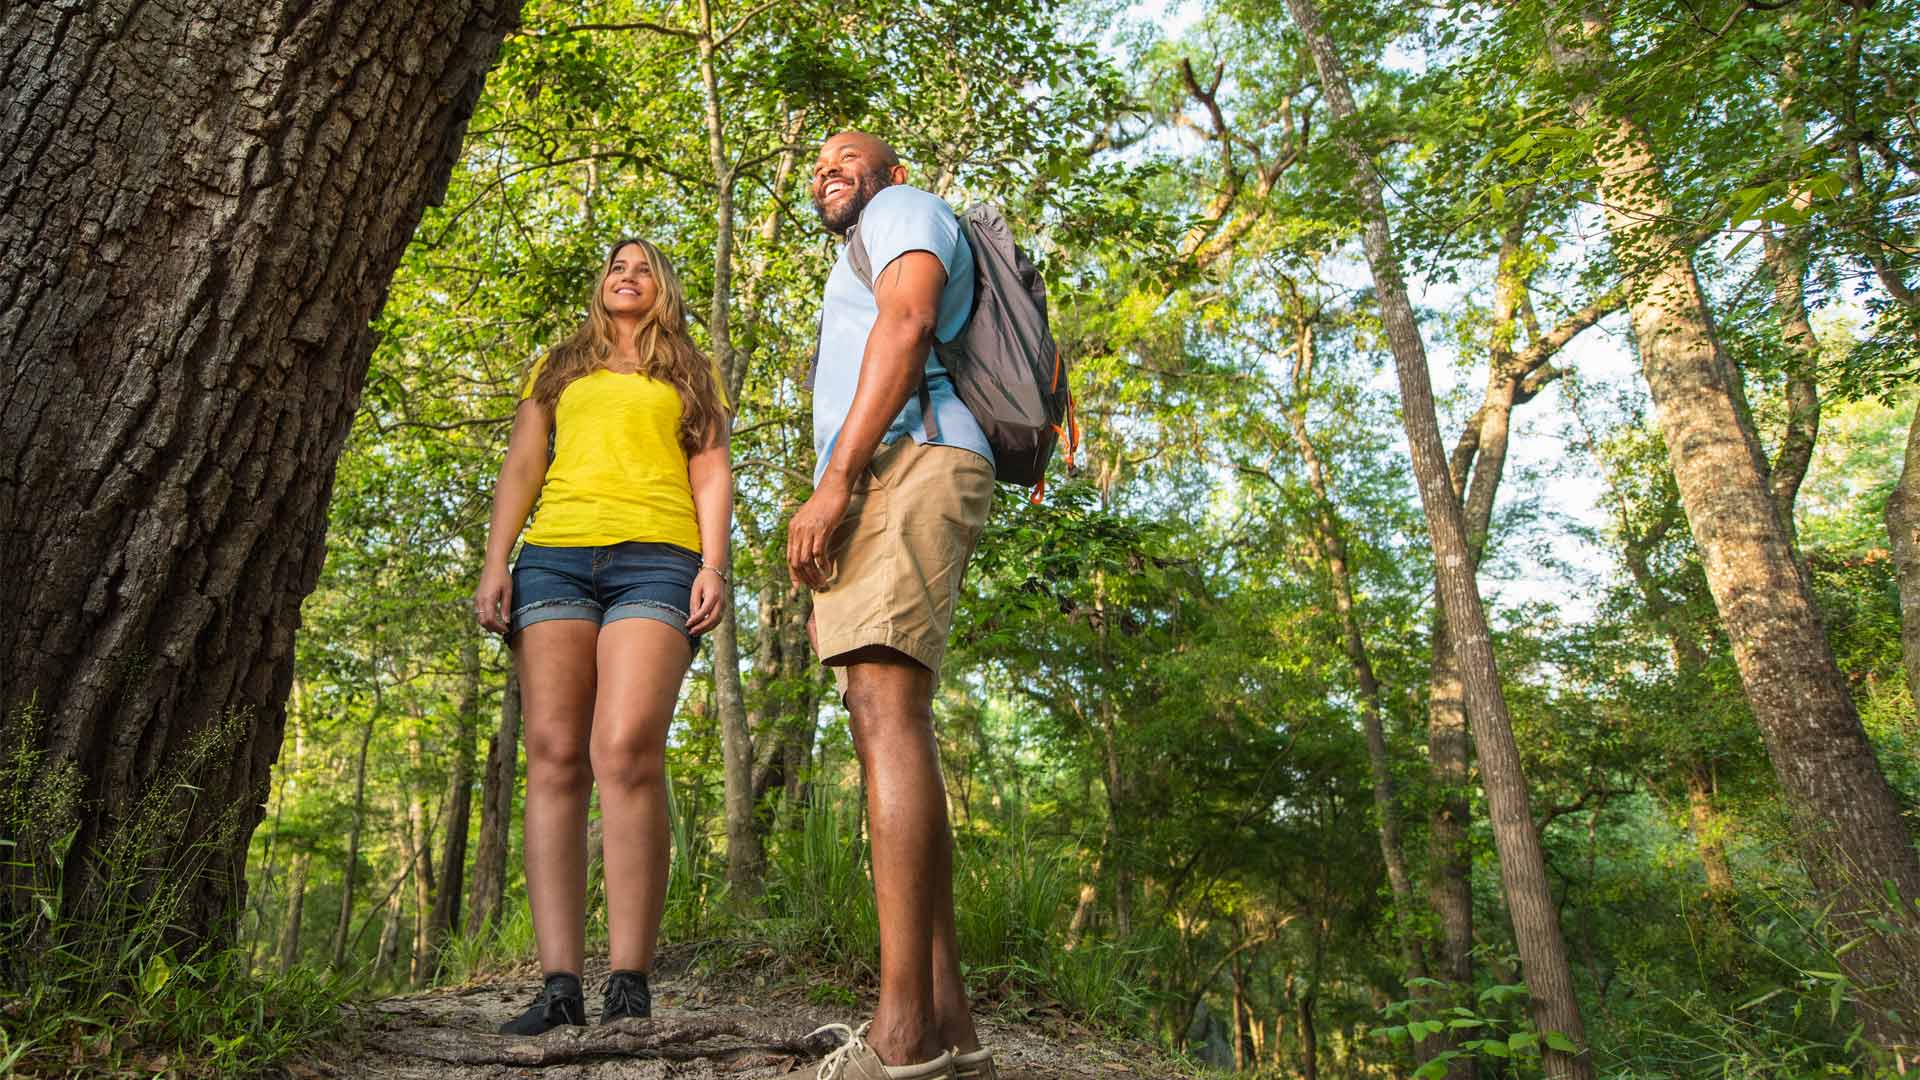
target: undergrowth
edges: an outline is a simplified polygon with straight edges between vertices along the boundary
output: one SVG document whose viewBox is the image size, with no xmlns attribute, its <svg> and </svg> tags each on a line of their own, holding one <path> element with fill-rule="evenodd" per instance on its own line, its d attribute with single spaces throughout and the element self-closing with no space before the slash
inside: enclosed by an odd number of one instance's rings
<svg viewBox="0 0 1920 1080">
<path fill-rule="evenodd" d="M 204 881 L 217 854 L 229 848 L 238 819 L 229 813 L 206 835 L 185 839 L 177 833 L 190 820 L 205 766 L 235 751 L 245 718 L 231 715 L 194 738 L 154 779 L 104 840 L 81 850 L 82 777 L 70 761 L 49 760 L 37 747 L 38 717 L 25 711 L 10 718 L 0 753 L 0 1000 L 0 1075 L 231 1077 L 257 1075 L 336 1028 L 348 988 L 344 981 L 304 970 L 259 979 L 251 973 L 244 949 L 192 943 L 189 890 Z"/>
</svg>

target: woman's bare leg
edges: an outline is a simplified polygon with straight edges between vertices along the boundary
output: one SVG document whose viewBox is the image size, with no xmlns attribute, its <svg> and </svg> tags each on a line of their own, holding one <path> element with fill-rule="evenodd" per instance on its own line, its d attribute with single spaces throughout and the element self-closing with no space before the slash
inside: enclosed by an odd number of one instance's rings
<svg viewBox="0 0 1920 1080">
<path fill-rule="evenodd" d="M 592 780 L 588 750 L 595 695 L 597 621 L 566 619 L 534 623 L 521 630 L 515 654 L 522 694 L 527 771 L 525 806 L 525 872 L 542 972 L 583 972 L 587 802 Z"/>
<path fill-rule="evenodd" d="M 597 641 L 599 681 L 593 711 L 591 753 L 593 775 L 599 789 L 603 822 L 610 967 L 614 970 L 650 971 L 662 916 L 669 869 L 669 841 L 664 762 L 666 736 L 691 652 L 684 634 L 668 624 L 654 619 L 630 618 L 606 624 Z"/>
</svg>

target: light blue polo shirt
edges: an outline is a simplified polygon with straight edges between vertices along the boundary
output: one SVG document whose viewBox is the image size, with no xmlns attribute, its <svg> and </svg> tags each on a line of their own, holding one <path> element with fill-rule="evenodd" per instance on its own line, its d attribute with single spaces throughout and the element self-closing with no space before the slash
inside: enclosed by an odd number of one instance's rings
<svg viewBox="0 0 1920 1080">
<path fill-rule="evenodd" d="M 943 200 L 928 192 L 905 185 L 893 185 L 876 194 L 862 213 L 856 236 L 866 248 L 874 279 L 898 256 L 921 249 L 937 256 L 947 271 L 947 281 L 940 298 L 935 329 L 936 340 L 948 341 L 960 332 L 969 317 L 974 297 L 974 259 L 956 216 Z M 855 395 L 867 341 L 879 315 L 874 295 L 854 274 L 843 249 L 829 276 L 824 292 L 813 406 L 816 484 L 824 473 Z M 943 366 L 930 348 L 925 367 L 928 394 L 939 436 L 931 442 L 970 450 L 993 462 L 992 454 L 979 424 L 956 394 Z M 929 443 L 917 389 L 882 437 L 887 445 L 908 434 L 921 444 Z"/>
</svg>

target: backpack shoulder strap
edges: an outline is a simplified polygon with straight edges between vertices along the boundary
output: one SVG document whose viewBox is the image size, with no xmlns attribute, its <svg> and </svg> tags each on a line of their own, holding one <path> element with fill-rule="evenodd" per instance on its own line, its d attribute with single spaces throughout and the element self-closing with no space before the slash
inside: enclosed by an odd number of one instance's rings
<svg viewBox="0 0 1920 1080">
<path fill-rule="evenodd" d="M 849 267 L 858 281 L 871 292 L 873 288 L 873 282 L 870 257 L 859 235 L 859 225 L 857 221 L 847 232 L 845 253 Z M 932 406 L 929 390 L 923 374 L 917 390 L 917 396 L 921 409 L 924 428 L 930 441 L 939 439 L 939 428 Z M 817 370 L 818 358 L 816 350 L 814 366 Z"/>
<path fill-rule="evenodd" d="M 873 283 L 870 258 L 864 244 L 860 240 L 858 222 L 847 231 L 845 252 L 849 267 L 858 281 L 871 292 Z"/>
</svg>

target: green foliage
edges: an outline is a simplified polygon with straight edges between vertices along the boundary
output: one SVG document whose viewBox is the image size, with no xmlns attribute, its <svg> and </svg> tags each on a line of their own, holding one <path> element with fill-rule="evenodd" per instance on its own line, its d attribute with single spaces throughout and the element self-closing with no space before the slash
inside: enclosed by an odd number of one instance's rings
<svg viewBox="0 0 1920 1080">
<path fill-rule="evenodd" d="M 88 1076 L 125 1071 L 198 1077 L 255 1076 L 335 1031 L 349 986 L 342 979 L 305 970 L 257 979 L 244 949 L 183 937 L 188 886 L 202 863 L 224 848 L 220 837 L 206 837 L 165 862 L 156 853 L 184 849 L 159 842 L 202 794 L 196 783 L 223 757 L 232 753 L 243 726 L 235 716 L 199 734 L 138 799 L 125 824 L 84 866 L 75 843 L 81 778 L 70 766 L 48 766 L 31 741 L 42 720 L 29 711 L 9 718 L 0 749 L 0 876 L 15 915 L 0 925 L 0 1071 L 7 1075 Z M 84 896 L 68 895 L 70 882 L 84 883 Z"/>
<path fill-rule="evenodd" d="M 820 671 L 792 655 L 804 606 L 785 583 L 783 527 L 814 466 L 803 377 L 832 243 L 812 224 L 801 177 L 826 132 L 861 123 L 896 141 L 916 180 L 955 202 L 999 201 L 1042 262 L 1086 437 L 1076 478 L 1057 477 L 1038 506 L 1011 490 L 997 503 L 965 586 L 935 713 L 955 824 L 957 917 L 969 985 L 983 1003 L 1017 1013 L 1049 1001 L 1088 1021 L 1151 1036 L 1221 1067 L 1301 1071 L 1310 1018 L 1325 1069 L 1425 1072 L 1412 1039 L 1441 1030 L 1491 1071 L 1530 1076 L 1545 1040 L 1525 1019 L 1484 801 L 1474 791 L 1469 839 L 1477 952 L 1470 984 L 1438 986 L 1410 977 L 1406 933 L 1435 958 L 1441 929 L 1423 901 L 1437 784 L 1427 760 L 1433 569 L 1385 369 L 1384 332 L 1358 254 L 1351 163 L 1335 149 L 1313 66 L 1281 4 L 1217 0 L 1154 13 L 1113 3 L 719 4 L 707 67 L 686 5 L 534 2 L 490 79 L 443 206 L 431 209 L 392 286 L 356 425 L 336 481 L 327 563 L 303 614 L 290 733 L 251 866 L 254 958 L 324 959 L 345 915 L 344 967 L 385 988 L 406 982 L 425 851 L 439 859 L 454 759 L 493 726 L 508 659 L 466 619 L 493 478 L 525 365 L 574 323 L 608 237 L 635 232 L 659 239 L 682 273 L 701 340 L 728 355 L 738 390 L 735 560 L 740 671 L 761 769 L 779 736 L 806 733 L 758 811 L 770 860 L 761 903 L 727 894 L 714 649 L 699 656 L 670 736 L 673 859 L 663 936 L 713 942 L 712 963 L 748 962 L 759 939 L 808 967 L 816 1003 L 853 1009 L 873 977 L 877 929 L 850 741 Z M 1893 293 L 1915 250 L 1915 3 L 1599 7 L 1611 59 L 1572 78 L 1544 59 L 1573 9 L 1531 1 L 1492 7 L 1346 4 L 1328 12 L 1418 285 L 1450 437 L 1466 428 L 1494 353 L 1524 351 L 1618 283 L 1645 248 L 1601 242 L 1592 179 L 1598 135 L 1575 106 L 1624 111 L 1647 132 L 1675 212 L 1644 235 L 1690 248 L 1765 454 L 1778 454 L 1799 357 L 1782 337 L 1767 243 L 1803 245 L 1824 426 L 1798 515 L 1800 547 L 1836 652 L 1891 780 L 1915 798 L 1920 775 L 1882 515 L 1911 416 L 1915 308 Z M 1643 387 L 1593 337 L 1628 342 L 1616 317 L 1567 348 L 1520 397 L 1482 570 L 1509 702 L 1596 1059 L 1612 1075 L 1735 1075 L 1870 1067 L 1818 919 Z M 1325 542 L 1340 537 L 1352 616 L 1373 674 L 1414 896 L 1401 906 L 1387 889 L 1357 675 Z M 502 922 L 442 946 L 440 980 L 473 980 L 527 960 L 531 926 L 512 869 Z M 1525 286 L 1504 315 L 1497 283 Z"/>
</svg>

